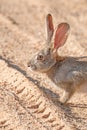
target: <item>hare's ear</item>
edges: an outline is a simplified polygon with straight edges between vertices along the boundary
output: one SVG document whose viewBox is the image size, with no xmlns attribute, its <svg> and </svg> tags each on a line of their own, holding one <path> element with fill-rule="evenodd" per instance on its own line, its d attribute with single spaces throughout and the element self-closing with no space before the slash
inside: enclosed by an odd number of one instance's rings
<svg viewBox="0 0 87 130">
<path fill-rule="evenodd" d="M 67 39 L 69 32 L 70 27 L 68 23 L 62 23 L 58 25 L 55 35 L 54 44 L 54 49 L 56 49 L 56 51 L 59 47 L 63 46 Z"/>
<path fill-rule="evenodd" d="M 52 37 L 53 36 L 54 28 L 51 14 L 48 14 L 46 18 L 46 24 L 47 28 L 46 26 L 47 30 L 47 38 L 46 38 L 48 46 L 50 46 Z"/>
</svg>

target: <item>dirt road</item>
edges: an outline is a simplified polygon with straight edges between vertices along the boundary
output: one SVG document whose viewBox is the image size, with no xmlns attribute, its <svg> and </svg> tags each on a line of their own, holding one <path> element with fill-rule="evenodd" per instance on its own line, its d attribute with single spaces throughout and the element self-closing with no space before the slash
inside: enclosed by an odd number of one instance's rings
<svg viewBox="0 0 87 130">
<path fill-rule="evenodd" d="M 58 1 L 54 0 L 48 1 L 50 0 L 8 0 L 10 1 L 4 0 L 0 0 L 0 130 L 87 130 L 87 87 L 83 88 L 74 94 L 74 95 L 70 100 L 66 106 L 60 104 L 58 100 L 61 94 L 61 90 L 56 91 L 54 84 L 47 78 L 45 74 L 31 72 L 27 67 L 27 63 L 33 54 L 43 48 L 45 41 L 45 18 L 48 13 L 52 14 L 54 18 L 55 27 L 56 29 L 57 24 L 61 22 L 68 22 L 71 28 L 70 35 L 64 47 L 60 48 L 59 53 L 62 55 L 80 56 L 87 55 L 87 28 L 87 0 L 78 1 L 80 0 L 73 0 L 73 2 L 68 0 L 64 1 L 65 0 Z"/>
</svg>

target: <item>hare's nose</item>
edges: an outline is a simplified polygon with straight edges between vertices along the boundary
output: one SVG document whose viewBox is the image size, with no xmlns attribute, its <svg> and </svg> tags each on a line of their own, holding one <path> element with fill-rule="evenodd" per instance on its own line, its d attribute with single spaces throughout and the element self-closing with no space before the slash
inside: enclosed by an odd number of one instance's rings
<svg viewBox="0 0 87 130">
<path fill-rule="evenodd" d="M 28 67 L 31 67 L 31 63 L 29 61 L 27 64 Z"/>
<path fill-rule="evenodd" d="M 35 70 L 36 70 L 36 66 L 30 62 L 27 63 L 29 64 L 27 64 L 30 69 Z"/>
</svg>

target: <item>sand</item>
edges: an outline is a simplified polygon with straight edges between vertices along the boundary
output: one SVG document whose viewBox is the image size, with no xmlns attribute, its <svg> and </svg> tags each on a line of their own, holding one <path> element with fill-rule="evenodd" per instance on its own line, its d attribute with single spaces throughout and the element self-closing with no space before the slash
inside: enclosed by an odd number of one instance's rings
<svg viewBox="0 0 87 130">
<path fill-rule="evenodd" d="M 54 0 L 48 1 L 50 0 L 40 0 L 34 1 L 36 0 L 0 0 L 0 130 L 87 130 L 87 86 L 76 92 L 70 100 L 67 105 L 61 105 L 59 101 L 59 96 L 61 96 L 62 92 L 61 90 L 56 90 L 53 83 L 47 78 L 45 74 L 37 73 L 33 72 L 28 69 L 27 64 L 30 58 L 44 46 L 46 38 L 45 29 L 45 18 L 48 13 L 51 13 L 54 19 L 55 29 L 58 23 L 64 22 L 68 22 L 70 25 L 70 34 L 68 39 L 65 45 L 59 49 L 60 55 L 73 56 L 82 56 L 87 55 L 87 28 L 87 1 L 85 0 L 80 1 L 78 0 L 68 1 L 70 0 L 64 0 L 58 1 Z"/>
</svg>

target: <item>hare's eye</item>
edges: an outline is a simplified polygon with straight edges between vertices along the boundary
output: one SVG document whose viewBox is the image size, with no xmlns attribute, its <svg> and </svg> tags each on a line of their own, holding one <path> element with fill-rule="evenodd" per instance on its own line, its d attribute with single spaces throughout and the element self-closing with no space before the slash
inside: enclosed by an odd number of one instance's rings
<svg viewBox="0 0 87 130">
<path fill-rule="evenodd" d="M 40 54 L 40 55 L 37 56 L 37 60 L 39 60 L 43 61 L 44 60 L 44 56 Z"/>
</svg>

